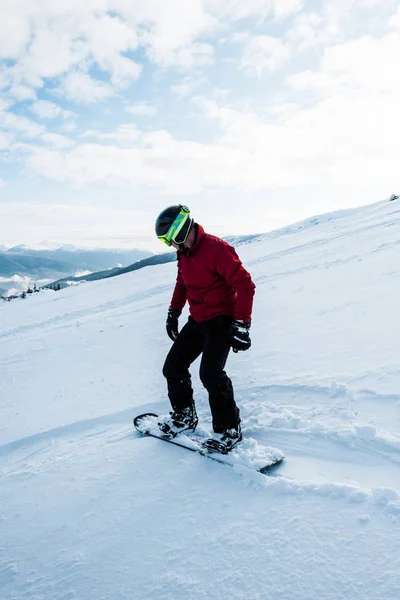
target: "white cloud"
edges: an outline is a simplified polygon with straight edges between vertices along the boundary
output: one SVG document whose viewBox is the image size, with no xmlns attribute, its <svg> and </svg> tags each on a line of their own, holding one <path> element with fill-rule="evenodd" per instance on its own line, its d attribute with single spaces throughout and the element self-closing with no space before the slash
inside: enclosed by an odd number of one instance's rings
<svg viewBox="0 0 400 600">
<path fill-rule="evenodd" d="M 138 37 L 135 27 L 131 27 L 116 14 L 112 15 L 106 12 L 114 7 L 107 7 L 103 0 L 90 0 L 84 5 L 73 0 L 68 3 L 53 3 L 48 0 L 38 0 L 34 3 L 22 1 L 7 4 L 2 13 L 0 25 L 0 59 L 6 59 L 15 61 L 7 71 L 8 80 L 15 86 L 42 87 L 45 80 L 55 78 L 67 73 L 78 66 L 82 69 L 94 64 L 109 74 L 112 84 L 117 87 L 123 87 L 140 75 L 140 67 L 125 54 L 138 48 Z M 118 5 L 117 0 L 111 0 L 110 5 Z"/>
<path fill-rule="evenodd" d="M 397 61 L 400 51 L 397 28 L 400 17 L 390 0 L 379 11 L 379 25 L 392 26 L 391 35 L 376 34 L 374 14 L 376 0 L 340 0 L 314 5 L 314 12 L 299 11 L 304 3 L 299 0 L 153 0 L 71 0 L 67 2 L 17 0 L 8 3 L 5 12 L 9 24 L 15 19 L 21 24 L 13 39 L 13 30 L 3 29 L 0 44 L 0 57 L 8 57 L 0 76 L 0 88 L 6 90 L 0 100 L 0 146 L 23 150 L 27 166 L 37 175 L 80 186 L 138 186 L 144 191 L 155 186 L 161 193 L 186 194 L 219 189 L 258 190 L 268 187 L 319 183 L 346 182 L 355 184 L 367 174 L 370 180 L 385 181 L 398 170 L 399 154 L 396 143 L 398 132 L 399 81 Z M 183 99 L 206 81 L 202 70 L 222 55 L 224 60 L 231 60 L 229 42 L 220 47 L 215 43 L 219 35 L 243 45 L 243 54 L 236 64 L 248 75 L 262 77 L 290 65 L 289 60 L 301 53 L 307 68 L 289 78 L 279 89 L 269 86 L 268 93 L 246 100 L 246 83 L 228 67 L 221 80 L 221 87 L 233 86 L 219 95 L 218 102 L 202 101 L 197 104 L 201 114 L 195 123 L 192 103 L 179 103 L 183 118 L 190 116 L 189 128 L 180 127 L 177 136 L 164 125 L 155 131 L 142 131 L 130 122 L 110 128 L 109 123 L 121 123 L 121 114 L 104 115 L 104 131 L 98 131 L 100 110 L 93 110 L 93 121 L 75 143 L 67 134 L 77 128 L 75 123 L 63 123 L 54 132 L 20 115 L 20 108 L 14 109 L 15 100 L 35 100 L 30 109 L 38 118 L 51 119 L 72 117 L 55 102 L 36 100 L 36 88 L 49 87 L 55 94 L 82 104 L 121 99 L 121 111 L 140 116 L 154 116 L 157 109 L 146 101 L 133 103 L 134 90 L 123 91 L 141 75 L 135 56 L 145 54 L 156 66 L 151 97 L 158 93 L 159 119 L 172 124 L 177 118 L 169 102 L 163 103 L 163 85 Z M 177 68 L 181 80 L 172 86 L 165 69 Z M 363 22 L 355 18 L 368 9 L 368 31 L 361 36 Z M 228 103 L 224 93 L 242 97 L 241 105 Z M 251 91 L 262 89 L 256 82 L 251 82 Z M 263 117 L 251 107 L 262 106 Z M 216 71 L 209 72 L 211 89 Z M 243 33 L 235 36 L 239 21 Z M 253 34 L 273 32 L 274 36 Z M 208 97 L 216 97 L 215 87 Z M 82 111 L 82 122 L 88 111 Z"/>
<path fill-rule="evenodd" d="M 90 104 L 89 103 L 101 101 L 115 94 L 114 89 L 108 84 L 102 81 L 93 78 L 86 73 L 79 71 L 72 71 L 62 79 L 60 86 L 57 91 L 68 99 L 73 101 Z"/>
<path fill-rule="evenodd" d="M 192 43 L 190 46 L 181 48 L 175 52 L 174 66 L 185 69 L 192 69 L 193 67 L 210 65 L 213 61 L 214 49 L 211 44 L 201 43 Z"/>
<path fill-rule="evenodd" d="M 124 5 L 124 15 L 133 22 L 143 23 L 146 27 L 139 27 L 139 38 L 141 43 L 147 50 L 148 55 L 156 64 L 166 67 L 190 68 L 194 65 L 209 63 L 212 56 L 212 47 L 198 40 L 199 38 L 212 35 L 219 29 L 220 25 L 218 20 L 205 4 L 203 0 L 190 0 L 190 2 L 183 2 L 179 0 L 153 0 L 145 3 L 140 0 L 135 0 L 130 7 Z"/>
<path fill-rule="evenodd" d="M 173 85 L 172 84 L 170 88 L 173 93 L 182 98 L 189 96 L 194 90 L 204 84 L 206 78 L 202 76 L 198 76 L 196 77 L 186 77 L 182 79 L 179 83 Z"/>
<path fill-rule="evenodd" d="M 265 19 L 270 16 L 274 16 L 278 20 L 286 18 L 300 11 L 303 5 L 303 0 L 212 0 L 208 0 L 206 4 L 210 11 L 222 17 L 231 19 L 237 21 L 254 17 Z"/>
<path fill-rule="evenodd" d="M 399 6 L 396 13 L 391 16 L 389 20 L 389 26 L 392 28 L 396 29 L 400 29 L 400 6 Z"/>
<path fill-rule="evenodd" d="M 75 116 L 74 112 L 64 110 L 58 105 L 50 101 L 38 100 L 29 106 L 29 110 L 41 119 L 71 118 Z"/>
<path fill-rule="evenodd" d="M 3 133 L 0 130 L 0 151 L 3 150 L 8 149 L 10 145 L 10 141 L 8 137 Z"/>
<path fill-rule="evenodd" d="M 13 85 L 7 92 L 10 97 L 18 101 L 32 100 L 36 100 L 36 95 L 35 91 L 31 88 L 23 85 Z"/>
<path fill-rule="evenodd" d="M 268 36 L 260 36 L 244 31 L 233 33 L 232 42 L 244 44 L 244 51 L 240 64 L 245 70 L 248 75 L 256 75 L 260 77 L 265 73 L 278 69 L 295 56 L 314 50 L 314 60 L 316 57 L 315 48 L 328 48 L 332 45 L 337 45 L 349 40 L 357 40 L 361 37 L 359 31 L 362 23 L 365 29 L 364 37 L 381 36 L 385 31 L 391 8 L 391 4 L 397 3 L 397 0 L 387 0 L 384 6 L 377 0 L 336 0 L 335 3 L 325 1 L 321 5 L 319 11 L 295 11 L 296 3 L 293 3 L 293 11 L 289 11 L 290 5 L 279 4 L 283 13 L 287 10 L 293 17 L 288 28 L 282 32 L 280 38 L 272 38 Z M 399 12 L 392 16 L 388 24 L 397 29 L 396 23 L 400 23 L 400 7 Z M 374 9 L 378 2 L 381 9 L 378 17 Z"/>
<path fill-rule="evenodd" d="M 303 0 L 274 0 L 274 14 L 278 19 L 283 18 L 299 13 L 303 7 Z"/>
<path fill-rule="evenodd" d="M 211 59 L 212 48 L 203 42 L 202 38 L 212 36 L 222 28 L 221 20 L 236 21 L 253 17 L 260 18 L 273 17 L 278 19 L 285 18 L 299 11 L 302 5 L 302 0 L 195 0 L 188 2 L 180 0 L 150 0 L 145 3 L 141 0 L 88 0 L 84 3 L 73 0 L 67 3 L 55 3 L 50 0 L 36 0 L 35 3 L 24 1 L 8 3 L 2 12 L 0 31 L 0 58 L 18 60 L 17 69 L 12 73 L 18 84 L 25 80 L 38 87 L 45 79 L 59 76 L 76 67 L 82 68 L 84 62 L 92 61 L 110 74 L 113 84 L 117 86 L 125 85 L 139 76 L 139 67 L 126 53 L 137 49 L 140 43 L 146 49 L 148 54 L 158 65 L 190 68 L 195 64 L 208 64 Z"/>
<path fill-rule="evenodd" d="M 12 6 L 12 3 L 7 3 L 2 5 L 1 9 L 0 30 L 0 59 L 16 59 L 20 54 L 25 46 L 28 42 L 30 34 L 30 27 L 28 19 L 21 18 L 21 14 L 19 10 Z"/>
<path fill-rule="evenodd" d="M 325 37 L 324 22 L 322 15 L 314 12 L 300 14 L 294 19 L 293 24 L 286 35 L 286 39 L 290 46 L 298 51 L 302 51 L 325 42 L 326 41 Z"/>
<path fill-rule="evenodd" d="M 64 133 L 70 133 L 76 130 L 77 128 L 77 126 L 75 122 L 69 121 L 71 122 L 66 122 L 60 125 L 58 130 Z"/>
<path fill-rule="evenodd" d="M 281 67 L 290 57 L 290 51 L 287 45 L 277 38 L 269 36 L 253 36 L 247 44 L 240 62 L 240 65 L 248 75 L 260 77 L 266 72 L 270 71 L 274 71 Z"/>
<path fill-rule="evenodd" d="M 75 142 L 68 138 L 60 134 L 52 133 L 46 133 L 41 136 L 41 140 L 47 145 L 52 147 L 56 149 L 64 149 L 69 148 L 75 145 Z"/>
<path fill-rule="evenodd" d="M 337 92 L 328 94 L 307 109 L 293 104 L 279 114 L 279 121 L 263 119 L 252 110 L 223 105 L 203 99 L 196 99 L 204 119 L 218 125 L 219 135 L 207 143 L 174 138 L 169 132 L 163 130 L 144 132 L 133 126 L 124 125 L 109 133 L 93 132 L 89 133 L 97 142 L 79 144 L 70 149 L 50 152 L 43 148 L 35 148 L 28 157 L 28 166 L 41 175 L 81 186 L 95 184 L 157 187 L 162 193 L 177 194 L 194 194 L 207 189 L 242 189 L 250 192 L 268 187 L 303 185 L 333 185 L 338 182 L 355 185 L 364 180 L 367 170 L 370 183 L 385 183 L 392 180 L 400 162 L 397 131 L 399 98 L 397 88 L 384 88 L 366 97 L 364 89 L 356 87 L 364 78 L 355 76 L 355 86 L 346 90 L 340 85 Z M 327 62 L 332 70 L 339 69 L 340 74 L 345 69 L 341 49 L 335 49 Z M 343 50 L 343 57 L 347 56 L 350 70 L 358 62 Z"/>
<path fill-rule="evenodd" d="M 197 0 L 168 0 L 96 0 L 60 2 L 49 0 L 17 0 L 3 5 L 0 26 L 0 60 L 5 60 L 0 78 L 0 86 L 12 86 L 16 99 L 33 99 L 34 89 L 43 87 L 49 80 L 62 79 L 69 97 L 83 102 L 101 99 L 121 88 L 126 88 L 140 76 L 141 67 L 133 58 L 133 53 L 141 47 L 152 61 L 163 68 L 175 67 L 184 70 L 210 65 L 214 59 L 214 47 L 205 39 L 213 39 L 229 22 L 252 18 L 263 19 L 267 18 L 282 19 L 297 13 L 302 5 L 302 0 Z M 70 77 L 76 80 L 77 73 L 93 73 L 95 68 L 104 72 L 105 76 L 90 85 L 91 90 L 80 94 Z"/>
<path fill-rule="evenodd" d="M 37 137 L 45 131 L 44 127 L 25 117 L 13 113 L 7 110 L 2 110 L 0 100 L 0 125 L 2 129 L 9 132 L 13 135 L 17 135 L 26 138 L 32 139 Z"/>
<path fill-rule="evenodd" d="M 8 88 L 11 84 L 10 68 L 6 67 L 0 60 L 0 90 L 4 90 Z"/>
<path fill-rule="evenodd" d="M 392 181 L 400 163 L 400 152 L 398 142 L 400 131 L 398 114 L 400 102 L 400 77 L 398 73 L 397 58 L 400 54 L 400 35 L 390 34 L 379 38 L 365 37 L 329 47 L 324 50 L 318 69 L 304 71 L 288 78 L 288 84 L 295 89 L 307 92 L 310 99 L 313 92 L 318 100 L 312 108 L 298 112 L 288 121 L 293 130 L 304 130 L 305 148 L 314 147 L 316 164 L 320 173 L 325 172 L 327 183 L 338 181 L 345 182 L 363 180 L 368 172 L 368 181 Z"/>
<path fill-rule="evenodd" d="M 0 94 L 0 112 L 3 111 L 7 110 L 11 105 L 12 107 L 13 101 L 9 98 L 8 98 L 4 95 Z"/>
<path fill-rule="evenodd" d="M 122 124 L 113 132 L 106 133 L 104 132 L 89 130 L 80 135 L 79 137 L 86 138 L 91 138 L 105 142 L 112 142 L 120 144 L 131 144 L 137 142 L 140 138 L 141 135 L 139 130 L 136 125 L 132 124 Z"/>
<path fill-rule="evenodd" d="M 54 78 L 69 70 L 86 58 L 85 48 L 83 43 L 68 31 L 63 31 L 63 27 L 55 22 L 51 28 L 49 23 L 43 22 L 33 33 L 33 38 L 32 42 L 26 49 L 24 53 L 20 58 L 14 70 L 13 75 L 17 82 L 26 82 L 29 86 L 42 87 L 44 79 Z"/>
<path fill-rule="evenodd" d="M 46 239 L 45 247 L 58 246 L 67 242 L 81 246 L 125 247 L 149 247 L 154 239 L 152 235 L 153 227 L 153 214 L 149 217 L 131 206 L 126 211 L 110 204 L 106 207 L 100 205 L 94 196 L 92 204 L 85 202 L 53 203 L 50 211 L 48 204 L 39 202 L 34 205 L 27 202 L 0 202 L 0 238 L 11 245 L 22 242 L 34 246 L 39 245 L 37 241 Z"/>
<path fill-rule="evenodd" d="M 104 70 L 110 73 L 112 83 L 118 87 L 124 87 L 139 77 L 141 71 L 141 67 L 131 59 L 126 57 L 122 53 L 136 50 L 139 44 L 137 35 L 134 29 L 130 27 L 118 17 L 107 15 L 95 16 L 83 22 L 81 28 L 82 33 L 87 41 L 87 49 L 94 58 L 97 64 Z"/>
<path fill-rule="evenodd" d="M 28 165 L 37 172 L 45 176 L 79 185 L 98 183 L 109 185 L 121 184 L 157 186 L 164 192 L 178 194 L 194 193 L 208 187 L 224 188 L 238 186 L 251 190 L 271 185 L 285 185 L 299 180 L 299 170 L 288 166 L 295 156 L 285 146 L 290 138 L 289 132 L 281 128 L 266 125 L 254 115 L 245 115 L 233 110 L 215 107 L 215 116 L 219 118 L 225 131 L 224 136 L 214 143 L 206 144 L 176 140 L 166 131 L 158 131 L 142 134 L 124 148 L 118 145 L 83 144 L 66 152 L 49 152 L 43 149 L 35 149 L 28 159 Z M 296 157 L 304 155 L 299 147 L 294 153 Z M 115 138 L 120 140 L 118 131 Z"/>
<path fill-rule="evenodd" d="M 341 92 L 345 89 L 365 90 L 371 92 L 392 92 L 397 94 L 400 90 L 400 78 L 397 66 L 400 49 L 400 34 L 390 34 L 380 38 L 365 37 L 329 47 L 324 50 L 319 69 L 314 71 L 308 70 L 300 72 L 288 78 L 288 83 L 296 89 L 312 89 Z"/>
<path fill-rule="evenodd" d="M 140 47 L 145 49 L 149 58 L 162 68 L 173 67 L 186 70 L 211 64 L 214 59 L 214 49 L 209 40 L 226 30 L 229 24 L 252 19 L 261 22 L 266 19 L 275 21 L 297 16 L 297 22 L 284 39 L 272 42 L 270 36 L 261 36 L 248 44 L 243 60 L 252 73 L 268 72 L 284 62 L 290 47 L 291 52 L 336 38 L 348 22 L 355 22 L 354 14 L 365 9 L 373 10 L 377 0 L 337 0 L 333 3 L 323 2 L 319 14 L 302 12 L 304 0 L 194 0 L 147 0 L 96 0 L 60 2 L 49 0 L 19 0 L 2 6 L 2 18 L 0 24 L 0 59 L 7 59 L 12 65 L 4 64 L 0 85 L 12 85 L 16 99 L 32 98 L 31 88 L 41 88 L 47 80 L 67 77 L 74 73 L 94 73 L 93 66 L 105 73 L 92 95 L 95 100 L 111 94 L 103 85 L 108 85 L 114 90 L 126 87 L 140 76 L 141 68 L 132 56 Z M 87 96 L 74 90 L 71 96 L 78 100 Z M 259 68 L 253 63 L 259 58 Z M 395 3 L 387 0 L 387 7 Z M 392 23 L 398 18 L 393 16 Z"/>
<path fill-rule="evenodd" d="M 138 102 L 126 107 L 125 110 L 128 113 L 139 116 L 153 116 L 157 114 L 157 108 L 148 102 Z"/>
<path fill-rule="evenodd" d="M 213 61 L 214 49 L 212 45 L 205 43 L 200 43 L 194 42 L 186 46 L 173 49 L 169 49 L 167 53 L 164 48 L 161 50 L 155 47 L 149 52 L 150 58 L 163 67 L 169 67 L 173 66 L 180 69 L 189 70 L 195 67 L 210 65 Z"/>
</svg>

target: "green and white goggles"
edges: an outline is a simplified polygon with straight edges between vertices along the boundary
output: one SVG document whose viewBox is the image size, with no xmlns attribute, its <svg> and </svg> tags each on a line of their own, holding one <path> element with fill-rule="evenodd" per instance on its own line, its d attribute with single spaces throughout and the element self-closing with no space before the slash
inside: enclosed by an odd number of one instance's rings
<svg viewBox="0 0 400 600">
<path fill-rule="evenodd" d="M 169 246 L 174 242 L 179 245 L 183 244 L 186 240 L 189 233 L 192 220 L 190 217 L 190 211 L 188 207 L 182 205 L 179 213 L 166 233 L 166 234 L 156 237 L 160 240 Z"/>
</svg>

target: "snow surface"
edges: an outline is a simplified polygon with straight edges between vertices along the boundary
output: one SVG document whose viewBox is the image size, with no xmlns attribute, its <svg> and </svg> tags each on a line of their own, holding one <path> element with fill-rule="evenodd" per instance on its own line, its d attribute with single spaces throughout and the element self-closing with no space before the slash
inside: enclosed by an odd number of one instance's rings
<svg viewBox="0 0 400 600">
<path fill-rule="evenodd" d="M 204 447 L 204 443 L 210 436 L 210 429 L 201 425 L 197 425 L 195 432 L 183 432 L 177 437 L 173 439 L 167 439 L 168 443 L 173 443 L 198 452 L 211 459 L 234 467 L 237 472 L 243 472 L 247 473 L 249 469 L 258 471 L 264 473 L 267 468 L 274 467 L 284 459 L 284 454 L 278 449 L 258 443 L 254 438 L 247 436 L 228 453 L 224 454 L 217 452 L 209 453 Z M 139 420 L 138 424 L 134 419 L 134 425 L 140 432 L 160 438 L 160 430 L 159 425 L 160 417 L 151 413 L 147 413 L 143 415 L 138 415 Z M 165 416 L 169 417 L 170 412 Z"/>
<path fill-rule="evenodd" d="M 163 327 L 176 273 L 175 263 L 149 267 L 115 278 L 67 288 L 59 292 L 44 291 L 27 299 L 0 304 L 0 600 L 114 600 L 118 599 L 163 600 L 399 600 L 400 591 L 400 202 L 385 202 L 344 213 L 327 215 L 258 238 L 238 249 L 257 285 L 250 352 L 230 356 L 227 369 L 233 380 L 247 438 L 281 449 L 287 458 L 273 476 L 226 466 L 133 431 L 132 416 L 149 411 L 160 413 L 169 410 L 161 368 L 170 344 Z M 197 404 L 203 428 L 211 426 L 206 394 L 199 381 L 196 364 L 193 369 Z"/>
</svg>

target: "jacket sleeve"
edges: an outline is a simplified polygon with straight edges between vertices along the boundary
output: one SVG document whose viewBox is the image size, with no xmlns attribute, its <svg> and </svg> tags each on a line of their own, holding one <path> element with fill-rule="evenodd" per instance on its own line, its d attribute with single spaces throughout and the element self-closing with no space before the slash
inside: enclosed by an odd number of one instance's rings
<svg viewBox="0 0 400 600">
<path fill-rule="evenodd" d="M 186 288 L 184 284 L 182 276 L 178 264 L 178 272 L 175 286 L 170 306 L 170 310 L 171 309 L 182 311 L 182 310 L 185 305 L 187 297 L 186 292 Z"/>
<path fill-rule="evenodd" d="M 214 260 L 214 266 L 219 274 L 236 293 L 236 301 L 234 309 L 234 319 L 243 321 L 247 323 L 250 322 L 251 318 L 255 290 L 255 286 L 248 271 L 244 268 L 234 248 L 224 242 L 220 246 L 217 250 L 216 256 Z"/>
</svg>

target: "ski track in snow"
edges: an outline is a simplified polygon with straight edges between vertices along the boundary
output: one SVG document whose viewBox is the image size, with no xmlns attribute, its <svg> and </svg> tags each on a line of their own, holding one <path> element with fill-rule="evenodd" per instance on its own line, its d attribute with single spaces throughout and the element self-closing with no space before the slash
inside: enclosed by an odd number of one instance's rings
<svg viewBox="0 0 400 600">
<path fill-rule="evenodd" d="M 286 479 L 299 488 L 318 490 L 320 485 L 332 484 L 336 491 L 342 486 L 346 491 L 349 484 L 352 488 L 371 492 L 379 484 L 393 490 L 392 498 L 399 501 L 400 487 L 400 439 L 385 433 L 368 424 L 356 424 L 357 412 L 354 407 L 354 397 L 360 398 L 361 393 L 355 394 L 334 385 L 330 388 L 289 385 L 291 386 L 269 386 L 259 389 L 245 391 L 249 398 L 242 411 L 244 436 L 252 438 L 262 444 L 285 449 L 286 461 L 273 472 L 272 476 Z M 148 403 L 122 412 L 83 420 L 19 439 L 0 446 L 0 475 L 4 477 L 23 473 L 27 475 L 42 469 L 56 458 L 58 462 L 73 459 L 82 452 L 96 452 L 103 444 L 123 442 L 138 437 L 130 423 L 133 415 L 152 410 L 157 410 L 157 405 Z M 208 411 L 207 407 L 199 410 L 201 422 L 209 421 Z M 385 402 L 398 404 L 400 398 L 390 395 Z M 243 468 L 243 477 L 259 477 Z M 382 402 L 382 397 L 369 393 L 376 403 Z M 310 405 L 304 408 L 304 398 L 308 398 Z M 166 407 L 160 402 L 159 411 Z"/>
<path fill-rule="evenodd" d="M 148 300 L 171 286 L 161 286 L 153 288 L 149 291 L 138 293 L 120 300 L 109 302 L 92 307 L 88 307 L 78 311 L 71 312 L 35 323 L 18 327 L 0 332 L 0 338 L 19 336 L 36 329 L 49 329 L 53 326 L 60 328 L 65 321 L 68 327 L 71 322 L 89 317 L 93 317 L 96 321 L 101 313 L 115 312 L 114 308 L 120 313 L 122 308 L 129 307 L 141 300 Z M 147 311 L 150 307 L 159 306 L 159 302 L 148 304 L 142 309 Z"/>
</svg>

